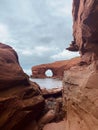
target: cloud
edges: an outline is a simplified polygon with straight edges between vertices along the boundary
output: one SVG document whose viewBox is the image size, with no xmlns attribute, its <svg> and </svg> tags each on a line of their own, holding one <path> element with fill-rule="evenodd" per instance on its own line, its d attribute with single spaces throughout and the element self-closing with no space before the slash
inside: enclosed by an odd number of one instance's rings
<svg viewBox="0 0 98 130">
<path fill-rule="evenodd" d="M 67 1 L 67 3 L 65 0 L 59 1 L 61 0 L 54 0 L 56 1 L 52 0 L 47 0 L 47 2 L 50 6 L 50 7 L 54 8 L 52 9 L 56 11 L 53 12 L 53 14 L 58 16 L 58 15 L 66 17 L 64 16 L 71 16 L 71 11 L 68 10 L 72 10 L 72 6 L 69 6 L 72 4 L 72 0 Z"/>
<path fill-rule="evenodd" d="M 32 51 L 28 49 L 29 50 L 22 50 L 22 55 L 27 56 L 28 56 L 32 55 Z"/>
<path fill-rule="evenodd" d="M 22 55 L 26 56 L 35 55 L 41 56 L 45 53 L 51 50 L 49 49 L 51 48 L 49 48 L 42 46 L 35 46 L 37 47 L 32 48 L 34 49 L 28 48 L 24 50 L 20 49 L 16 51 L 20 51 Z"/>
<path fill-rule="evenodd" d="M 3 42 L 13 47 L 18 53 L 21 65 L 26 71 L 33 66 L 39 64 L 53 62 L 56 60 L 67 59 L 73 56 L 73 57 L 77 55 L 76 53 L 67 52 L 67 51 L 62 49 L 66 48 L 72 39 L 72 21 L 71 10 L 72 0 L 67 0 L 69 1 L 63 0 L 44 0 L 46 1 L 41 0 L 37 1 L 33 0 L 12 0 L 6 1 L 8 0 L 2 0 L 0 3 L 0 42 Z"/>
<path fill-rule="evenodd" d="M 25 57 L 27 56 L 27 57 L 32 56 L 45 57 L 43 56 L 48 55 L 51 54 L 49 55 L 53 54 L 53 53 L 58 51 L 60 49 L 58 48 L 51 47 L 43 46 L 35 46 L 33 49 L 28 47 L 29 48 L 21 49 L 16 49 L 17 52 Z"/>
<path fill-rule="evenodd" d="M 63 60 L 68 59 L 79 56 L 79 53 L 77 52 L 69 52 L 68 50 L 64 50 L 60 52 L 59 53 L 52 56 L 51 57 L 52 59 L 57 60 Z"/>
<path fill-rule="evenodd" d="M 11 39 L 9 32 L 8 26 L 4 24 L 0 23 L 0 42 L 6 42 Z"/>
</svg>

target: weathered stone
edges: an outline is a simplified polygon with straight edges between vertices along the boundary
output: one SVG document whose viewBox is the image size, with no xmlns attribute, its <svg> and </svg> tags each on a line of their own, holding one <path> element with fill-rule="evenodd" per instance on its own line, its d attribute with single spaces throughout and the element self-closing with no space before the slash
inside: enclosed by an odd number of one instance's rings
<svg viewBox="0 0 98 130">
<path fill-rule="evenodd" d="M 0 99 L 0 116 L 1 114 L 0 119 L 0 130 L 13 130 L 22 129 L 24 130 L 25 128 L 25 126 L 29 125 L 30 122 L 36 120 L 40 114 L 44 107 L 44 99 L 40 96 L 36 96 L 38 97 L 34 97 L 30 99 L 22 100 L 17 97 L 10 98 L 12 97 L 5 99 Z"/>
<path fill-rule="evenodd" d="M 71 68 L 67 71 L 65 71 L 64 78 L 64 89 L 63 96 L 65 103 L 65 109 L 67 112 L 67 119 L 66 130 L 97 130 L 98 128 L 98 21 L 97 23 L 98 17 L 98 1 L 96 0 L 73 0 L 73 31 L 74 41 L 67 50 L 74 51 L 76 46 L 80 52 L 82 59 L 79 65 Z"/>
<path fill-rule="evenodd" d="M 67 128 L 68 126 L 67 130 L 92 130 L 92 128 L 95 130 L 97 130 L 98 128 L 98 111 L 97 113 L 98 108 L 96 107 L 98 107 L 97 102 L 98 104 L 98 70 L 95 69 L 95 65 L 94 63 L 88 66 L 81 66 L 74 67 L 69 70 L 65 72 L 64 79 L 64 90 L 63 97 L 65 101 L 65 108 L 67 108 Z"/>
<path fill-rule="evenodd" d="M 62 95 L 62 88 L 55 88 L 51 89 L 42 89 L 42 94 L 45 99 L 47 98 L 54 97 L 55 98 L 63 96 Z"/>
<path fill-rule="evenodd" d="M 65 120 L 63 121 L 58 122 L 60 123 L 50 123 L 45 125 L 43 129 L 44 130 L 67 130 L 66 127 L 66 125 Z"/>
<path fill-rule="evenodd" d="M 40 128 L 43 128 L 44 125 L 52 121 L 56 116 L 56 114 L 54 110 L 50 110 L 40 119 L 38 124 Z"/>
<path fill-rule="evenodd" d="M 31 82 L 28 77 L 23 71 L 19 64 L 17 53 L 9 46 L 5 45 L 0 43 L 0 130 L 31 130 L 30 126 L 31 126 L 33 130 L 38 130 L 37 123 L 37 121 L 41 114 L 44 109 L 45 101 L 43 97 L 41 95 L 41 91 L 39 87 L 36 83 Z"/>
<path fill-rule="evenodd" d="M 82 56 L 82 60 L 88 63 L 88 64 L 95 60 L 98 60 L 98 21 L 97 23 L 98 17 L 98 1 L 96 0 L 73 0 L 73 32 L 74 40 L 74 44 L 70 44 L 72 45 L 68 48 L 70 51 L 74 51 L 75 47 L 76 46 L 80 52 Z"/>
<path fill-rule="evenodd" d="M 10 87 L 21 85 L 25 85 L 25 86 L 29 85 L 29 81 L 27 76 L 23 71 L 19 64 L 17 53 L 13 50 L 14 49 L 10 47 L 10 46 L 0 43 L 0 90 L 6 89 Z"/>
<path fill-rule="evenodd" d="M 63 78 L 64 70 L 68 70 L 69 69 L 73 66 L 77 65 L 80 61 L 81 58 L 77 57 L 75 58 L 74 58 L 70 60 L 57 61 L 53 63 L 39 65 L 32 67 L 32 77 L 35 78 L 46 78 L 47 76 L 46 77 L 45 73 L 49 68 L 53 73 L 52 79 L 53 78 L 58 78 L 62 79 Z"/>
</svg>

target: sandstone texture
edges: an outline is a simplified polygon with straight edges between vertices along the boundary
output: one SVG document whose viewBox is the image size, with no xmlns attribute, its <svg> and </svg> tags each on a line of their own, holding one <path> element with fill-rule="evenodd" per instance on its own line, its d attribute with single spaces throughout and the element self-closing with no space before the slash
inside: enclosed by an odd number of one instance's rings
<svg viewBox="0 0 98 130">
<path fill-rule="evenodd" d="M 66 125 L 65 120 L 63 121 L 61 121 L 57 123 L 50 123 L 44 126 L 43 130 L 66 130 Z"/>
<path fill-rule="evenodd" d="M 87 63 L 91 63 L 94 59 L 97 59 L 98 61 L 98 21 L 97 23 L 98 19 L 98 0 L 73 0 L 73 12 L 72 10 L 73 16 L 73 32 L 74 42 L 73 40 L 69 48 L 67 48 L 68 50 L 73 51 L 78 51 L 79 49 L 81 56 L 82 54 L 82 60 Z"/>
<path fill-rule="evenodd" d="M 2 44 L 1 42 L 0 45 L 0 90 L 19 85 L 29 85 L 28 77 L 27 76 L 23 71 L 19 64 L 17 53 L 13 50 L 10 46 Z"/>
<path fill-rule="evenodd" d="M 33 127 L 33 130 L 38 130 L 38 128 L 37 121 L 41 114 L 43 110 L 44 109 L 45 101 L 41 93 L 39 86 L 35 83 L 29 81 L 28 77 L 23 71 L 19 64 L 17 53 L 11 47 L 4 44 L 0 43 L 0 130 L 32 130 Z"/>
<path fill-rule="evenodd" d="M 42 89 L 42 91 L 43 97 L 48 98 L 50 97 L 48 96 L 52 97 L 56 97 L 54 98 L 59 97 L 63 96 L 62 95 L 62 88 L 58 88 L 48 89 L 44 88 L 46 89 Z"/>
<path fill-rule="evenodd" d="M 41 90 L 40 85 L 39 87 L 36 83 L 29 81 L 29 80 L 28 76 L 24 73 L 19 63 L 17 54 L 14 49 L 7 45 L 0 43 L 0 130 L 42 130 L 44 126 L 48 123 L 61 121 L 64 118 L 65 114 L 63 109 L 63 105 L 62 100 L 63 102 L 62 95 L 62 88 L 58 89 L 46 90 Z"/>
<path fill-rule="evenodd" d="M 64 70 L 67 70 L 71 68 L 71 67 L 76 65 L 80 63 L 80 58 L 78 57 L 76 58 L 74 58 L 70 60 L 57 61 L 53 63 L 45 64 L 43 64 L 32 67 L 32 78 L 46 78 L 47 76 L 46 77 L 45 73 L 49 68 L 53 73 L 52 79 L 53 78 L 58 78 L 62 79 L 64 72 Z"/>
<path fill-rule="evenodd" d="M 36 83 L 29 81 L 28 77 L 23 71 L 19 63 L 17 53 L 10 47 L 1 43 L 0 44 L 0 130 L 98 130 L 98 36 L 97 38 L 98 32 L 98 0 L 73 0 L 73 32 L 74 40 L 71 44 L 68 50 L 73 51 L 79 51 L 81 55 L 81 58 L 75 58 L 70 60 L 64 61 L 60 61 L 49 64 L 45 64 L 33 67 L 32 68 L 32 73 L 33 73 L 32 77 L 37 78 L 46 78 L 45 71 L 50 68 L 53 72 L 53 78 L 59 78 L 63 77 L 63 89 L 41 90 L 39 86 Z M 64 71 L 64 77 L 62 76 Z M 63 94 L 63 98 L 61 97 Z"/>
<path fill-rule="evenodd" d="M 72 51 L 76 51 L 79 50 L 81 54 L 82 59 L 81 60 L 80 65 L 75 66 L 64 72 L 63 87 L 63 97 L 65 106 L 65 110 L 67 113 L 66 130 L 98 130 L 98 35 L 98 7 L 98 1 L 96 0 L 73 0 L 73 27 L 73 32 L 74 40 L 68 49 L 68 50 Z"/>
<path fill-rule="evenodd" d="M 80 67 L 81 66 L 73 67 L 69 70 L 65 72 L 64 77 L 63 83 L 64 89 L 63 96 L 65 104 L 65 109 L 67 112 L 67 130 L 92 130 L 93 127 L 93 130 L 97 130 L 98 128 L 98 71 L 95 63 L 92 63 L 92 64 L 88 66 L 84 66 Z"/>
</svg>

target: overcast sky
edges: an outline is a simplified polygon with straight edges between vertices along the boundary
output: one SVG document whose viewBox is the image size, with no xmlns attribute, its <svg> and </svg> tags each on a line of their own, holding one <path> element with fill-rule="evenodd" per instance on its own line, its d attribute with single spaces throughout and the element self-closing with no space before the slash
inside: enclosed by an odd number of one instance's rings
<svg viewBox="0 0 98 130">
<path fill-rule="evenodd" d="M 47 63 L 59 60 L 69 59 L 78 55 L 78 53 L 73 53 L 69 52 L 65 49 L 70 43 L 72 39 L 72 17 L 71 13 L 72 7 L 72 0 L 20 0 L 0 0 L 0 42 L 2 42 L 11 46 L 17 51 L 21 65 L 25 71 L 25 72 L 29 72 L 32 66 L 44 63 Z"/>
</svg>

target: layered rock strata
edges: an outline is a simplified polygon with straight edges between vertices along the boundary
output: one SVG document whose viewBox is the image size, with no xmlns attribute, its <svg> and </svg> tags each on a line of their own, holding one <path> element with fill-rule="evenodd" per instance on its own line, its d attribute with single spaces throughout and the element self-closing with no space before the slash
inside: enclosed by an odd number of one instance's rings
<svg viewBox="0 0 98 130">
<path fill-rule="evenodd" d="M 98 130 L 98 36 L 97 38 L 98 32 L 98 21 L 97 23 L 98 17 L 98 1 L 96 0 L 73 0 L 73 18 L 74 22 L 73 27 L 73 31 L 74 41 L 68 49 L 72 51 L 76 51 L 79 50 L 81 54 L 82 59 L 81 62 L 81 66 L 79 66 L 71 67 L 70 70 L 66 71 L 65 70 L 63 82 L 64 90 L 63 94 L 65 105 L 65 109 L 67 112 L 67 119 L 66 130 Z"/>
<path fill-rule="evenodd" d="M 94 61 L 94 59 L 98 60 L 98 21 L 97 23 L 98 19 L 98 1 L 96 0 L 73 0 L 73 12 L 72 10 L 73 16 L 73 34 L 74 40 L 71 44 L 69 48 L 67 48 L 68 50 L 73 51 L 78 51 L 79 49 L 81 56 L 82 54 L 82 60 L 87 63 L 89 64 L 90 63 L 93 61 Z"/>
<path fill-rule="evenodd" d="M 92 64 L 88 66 L 84 66 L 80 67 L 80 66 L 73 67 L 69 70 L 65 72 L 64 77 L 63 83 L 64 89 L 63 97 L 65 102 L 65 109 L 67 112 L 67 130 L 92 130 L 93 127 L 93 130 L 97 130 L 98 128 L 98 72 L 97 67 L 95 63 L 92 63 Z"/>
<path fill-rule="evenodd" d="M 29 81 L 26 74 L 23 71 L 19 64 L 17 53 L 16 54 L 15 50 L 13 50 L 10 46 L 2 44 L 1 42 L 0 45 L 0 90 L 9 88 L 10 87 L 20 85 L 27 85 L 25 86 L 29 85 Z"/>
<path fill-rule="evenodd" d="M 0 75 L 0 130 L 42 130 L 44 126 L 48 123 L 52 122 L 56 122 L 60 121 L 64 118 L 64 114 L 62 100 L 62 88 L 58 89 L 46 90 L 41 90 L 41 89 L 36 83 L 29 81 L 29 80 L 28 76 L 24 73 L 20 65 L 19 64 L 17 53 L 11 47 L 4 44 L 0 43 L 0 70 L 1 68 Z"/>
<path fill-rule="evenodd" d="M 42 97 L 41 92 L 38 85 L 35 83 L 29 81 L 28 77 L 23 71 L 19 64 L 17 53 L 11 47 L 4 44 L 0 43 L 0 130 L 31 130 L 32 127 L 35 130 L 39 129 L 38 128 L 37 121 L 41 114 L 44 108 L 45 102 L 44 98 Z"/>
</svg>

